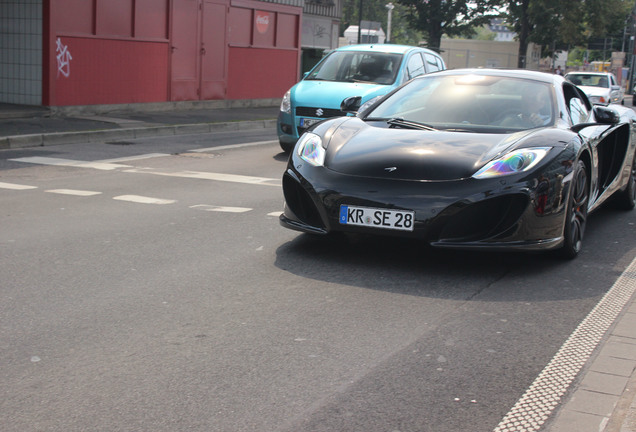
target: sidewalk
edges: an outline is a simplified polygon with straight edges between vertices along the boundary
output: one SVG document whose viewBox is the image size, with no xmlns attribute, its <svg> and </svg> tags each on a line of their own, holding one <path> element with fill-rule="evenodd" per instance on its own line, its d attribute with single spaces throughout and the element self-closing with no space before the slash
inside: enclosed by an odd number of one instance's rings
<svg viewBox="0 0 636 432">
<path fill-rule="evenodd" d="M 29 107 L 0 103 L 0 150 L 71 143 L 103 142 L 108 140 L 250 129 L 261 128 L 275 128 L 280 100 L 232 102 L 241 105 L 230 105 L 223 101 L 105 106 L 74 107 L 50 109 L 41 107 Z M 632 295 L 621 313 L 602 339 L 589 361 L 583 366 L 565 397 L 558 405 L 541 430 L 552 432 L 636 432 L 636 296 Z M 624 278 L 632 293 L 636 290 L 636 271 L 627 271 Z M 540 430 L 535 428 L 525 429 L 523 425 L 504 429 L 509 431 Z M 631 97 L 624 102 L 631 106 Z"/>
<path fill-rule="evenodd" d="M 100 142 L 117 139 L 132 139 L 144 137 L 189 134 L 261 128 L 275 128 L 278 115 L 280 100 L 266 100 L 176 102 L 172 103 L 85 106 L 81 107 L 33 107 L 0 103 L 0 149 L 6 149 L 86 142 Z"/>
</svg>

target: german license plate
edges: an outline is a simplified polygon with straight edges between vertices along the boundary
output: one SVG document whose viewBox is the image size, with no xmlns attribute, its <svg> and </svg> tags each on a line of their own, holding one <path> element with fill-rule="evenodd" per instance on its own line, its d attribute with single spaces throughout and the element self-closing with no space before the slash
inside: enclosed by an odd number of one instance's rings
<svg viewBox="0 0 636 432">
<path fill-rule="evenodd" d="M 351 225 L 407 231 L 413 231 L 415 215 L 415 211 L 393 210 L 376 208 L 360 207 L 345 205 L 341 205 L 340 210 L 339 223 L 345 225 Z"/>
<path fill-rule="evenodd" d="M 320 121 L 320 119 L 316 119 L 300 118 L 299 125 L 306 128 Z"/>
</svg>

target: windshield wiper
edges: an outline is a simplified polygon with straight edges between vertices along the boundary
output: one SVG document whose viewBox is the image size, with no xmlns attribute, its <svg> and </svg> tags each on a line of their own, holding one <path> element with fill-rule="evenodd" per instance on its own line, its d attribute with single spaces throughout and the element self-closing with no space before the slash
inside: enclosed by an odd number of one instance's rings
<svg viewBox="0 0 636 432">
<path fill-rule="evenodd" d="M 392 118 L 387 120 L 387 124 L 392 126 L 396 126 L 414 129 L 417 129 L 433 131 L 437 131 L 437 129 L 429 125 L 415 121 L 407 120 L 397 117 L 399 118 Z"/>
</svg>

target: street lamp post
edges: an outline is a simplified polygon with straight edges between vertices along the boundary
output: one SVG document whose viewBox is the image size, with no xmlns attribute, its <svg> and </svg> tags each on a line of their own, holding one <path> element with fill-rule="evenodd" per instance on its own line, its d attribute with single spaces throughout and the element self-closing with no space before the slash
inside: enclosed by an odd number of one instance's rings
<svg viewBox="0 0 636 432">
<path fill-rule="evenodd" d="M 360 44 L 361 44 L 361 38 L 362 18 L 362 4 L 363 6 L 362 0 L 359 0 L 359 16 L 358 35 L 358 39 L 357 43 Z"/>
<path fill-rule="evenodd" d="M 387 33 L 387 39 L 386 41 L 387 43 L 391 41 L 391 33 L 392 13 L 394 7 L 393 3 L 389 3 L 385 6 L 388 10 Z"/>
</svg>

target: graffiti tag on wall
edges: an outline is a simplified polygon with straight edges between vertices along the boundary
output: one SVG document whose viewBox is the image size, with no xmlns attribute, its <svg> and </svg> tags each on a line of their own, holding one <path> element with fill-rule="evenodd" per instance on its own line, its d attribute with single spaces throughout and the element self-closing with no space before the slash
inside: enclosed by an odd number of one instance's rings
<svg viewBox="0 0 636 432">
<path fill-rule="evenodd" d="M 60 74 L 67 78 L 70 76 L 70 62 L 72 58 L 70 51 L 68 50 L 68 46 L 62 44 L 61 38 L 57 38 L 56 45 L 57 60 L 58 72 L 57 76 L 59 77 Z"/>
</svg>

